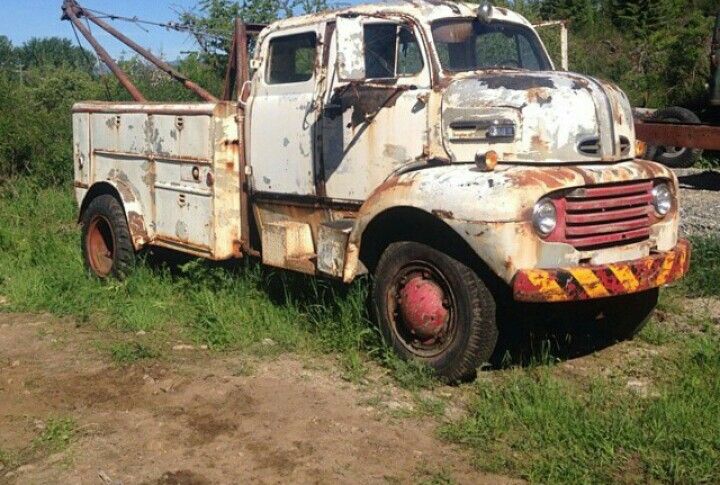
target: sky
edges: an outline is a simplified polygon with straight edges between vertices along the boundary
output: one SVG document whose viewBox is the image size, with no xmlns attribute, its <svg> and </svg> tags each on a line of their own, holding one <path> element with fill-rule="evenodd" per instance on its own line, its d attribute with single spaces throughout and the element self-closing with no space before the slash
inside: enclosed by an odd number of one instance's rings
<svg viewBox="0 0 720 485">
<path fill-rule="evenodd" d="M 62 0 L 0 0 L 3 7 L 3 15 L 0 15 L 0 35 L 5 35 L 17 46 L 32 38 L 56 36 L 70 39 L 76 43 L 70 22 L 60 20 Z M 144 20 L 164 22 L 178 20 L 176 11 L 191 10 L 196 4 L 197 0 L 79 0 L 78 3 L 88 8 L 131 17 L 136 16 Z M 169 32 L 161 28 L 146 26 L 147 32 L 133 24 L 119 21 L 109 22 L 141 45 L 149 48 L 156 53 L 162 53 L 166 59 L 173 60 L 179 57 L 182 52 L 196 50 L 197 46 L 187 33 Z M 94 25 L 92 31 L 103 46 L 113 57 L 130 56 L 130 50 Z M 84 38 L 80 36 L 84 47 L 91 49 Z"/>
</svg>

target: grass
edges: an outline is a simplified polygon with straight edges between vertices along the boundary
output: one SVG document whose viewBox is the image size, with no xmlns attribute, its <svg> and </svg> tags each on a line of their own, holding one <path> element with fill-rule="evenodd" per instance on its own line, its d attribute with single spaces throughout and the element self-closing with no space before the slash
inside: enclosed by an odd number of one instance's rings
<svg viewBox="0 0 720 485">
<path fill-rule="evenodd" d="M 685 295 L 694 297 L 701 296 L 720 296 L 720 234 L 709 236 L 692 238 L 691 272 L 680 282 L 679 287 Z"/>
<path fill-rule="evenodd" d="M 6 469 L 13 469 L 47 455 L 64 451 L 70 446 L 77 432 L 77 424 L 73 418 L 69 417 L 51 417 L 45 422 L 44 427 L 38 436 L 25 446 L 15 450 L 5 450 L 0 448 L 0 462 Z M 4 471 L 0 473 L 1 477 Z"/>
<path fill-rule="evenodd" d="M 36 187 L 31 182 L 23 180 L 0 188 L 0 292 L 8 301 L 3 311 L 45 311 L 74 317 L 81 323 L 92 323 L 102 328 L 114 328 L 130 332 L 180 328 L 186 339 L 219 350 L 239 349 L 259 353 L 291 351 L 336 352 L 346 355 L 375 353 L 382 349 L 379 337 L 368 321 L 365 308 L 367 287 L 361 282 L 348 288 L 326 281 L 268 269 L 253 263 L 219 264 L 194 259 L 177 264 L 141 264 L 127 281 L 102 283 L 88 276 L 83 267 L 79 246 L 79 232 L 75 221 L 77 209 L 70 190 Z M 125 361 L 148 357 L 145 348 L 120 345 L 111 351 L 116 360 Z M 349 358 L 350 374 L 361 372 L 358 358 Z M 262 345 L 269 338 L 275 345 Z"/>
<path fill-rule="evenodd" d="M 153 359 L 159 357 L 160 353 L 155 349 L 149 346 L 139 342 L 118 342 L 111 345 L 109 351 L 114 362 L 121 364 L 128 364 L 147 359 Z"/>
<path fill-rule="evenodd" d="M 663 481 L 676 483 L 719 482 L 720 478 L 720 431 L 716 423 L 720 409 L 720 339 L 716 334 L 711 337 L 675 337 L 683 342 L 671 360 L 655 361 L 651 374 L 654 393 L 642 399 L 611 379 L 596 377 L 586 382 L 568 379 L 553 372 L 553 368 L 512 369 L 490 382 L 486 380 L 475 382 L 468 416 L 443 424 L 439 434 L 446 440 L 467 445 L 475 451 L 477 465 L 482 469 L 521 476 L 532 482 L 549 483 L 597 483 Z"/>
<path fill-rule="evenodd" d="M 678 314 L 699 331 L 680 333 L 673 327 L 654 322 L 641 332 L 639 345 L 663 349 L 647 365 L 624 365 L 621 374 L 596 372 L 585 379 L 562 372 L 550 345 L 534 365 L 487 372 L 476 382 L 452 391 L 454 397 L 437 398 L 438 382 L 426 367 L 400 360 L 383 346 L 366 313 L 367 286 L 363 281 L 346 288 L 323 280 L 263 268 L 255 263 L 215 264 L 193 259 L 177 264 L 158 264 L 150 257 L 127 281 L 101 283 L 85 274 L 80 256 L 75 205 L 70 190 L 37 187 L 27 180 L 0 187 L 0 295 L 8 301 L 1 311 L 45 311 L 74 317 L 80 324 L 160 335 L 183 335 L 188 340 L 220 351 L 235 350 L 260 356 L 284 352 L 337 354 L 345 380 L 365 384 L 371 359 L 381 364 L 401 387 L 408 389 L 416 402 L 408 418 L 440 423 L 439 434 L 443 439 L 470 448 L 477 468 L 543 483 L 636 482 L 720 482 L 720 431 L 715 423 L 720 413 L 720 338 L 716 323 L 691 321 L 683 315 L 688 297 L 720 295 L 720 237 L 696 238 L 690 275 L 662 298 L 660 308 L 664 313 Z M 161 356 L 154 344 L 124 339 L 108 348 L 113 361 L 124 364 Z M 68 445 L 75 429 L 71 420 L 52 421 L 34 444 L 49 449 Z M 639 377 L 649 382 L 650 392 L 642 398 L 626 387 L 627 379 Z M 443 470 L 425 470 L 421 478 L 431 483 L 451 483 L 452 477 Z M 446 406 L 452 400 L 454 409 L 466 404 L 467 414 L 446 416 Z M 0 462 L 13 462 L 12 453 L 0 451 Z M 253 372 L 243 365 L 239 373 Z"/>
<path fill-rule="evenodd" d="M 65 450 L 70 444 L 75 434 L 77 425 L 73 419 L 65 417 L 66 418 L 52 418 L 48 420 L 42 433 L 35 439 L 34 443 L 35 447 L 43 448 L 49 452 L 54 453 Z"/>
</svg>

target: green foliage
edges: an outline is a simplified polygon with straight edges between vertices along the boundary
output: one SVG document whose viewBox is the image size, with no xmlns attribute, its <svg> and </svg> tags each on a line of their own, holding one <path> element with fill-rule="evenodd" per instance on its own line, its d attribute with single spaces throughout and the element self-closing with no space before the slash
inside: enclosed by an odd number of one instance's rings
<svg viewBox="0 0 720 485">
<path fill-rule="evenodd" d="M 709 43 L 718 2 L 699 0 L 516 0 L 496 3 L 515 9 L 533 21 L 566 19 L 570 21 L 569 52 L 570 70 L 588 74 L 616 82 L 627 92 L 634 106 L 655 107 L 678 105 L 697 107 L 703 105 L 707 97 L 706 84 L 710 78 Z M 540 31 L 544 41 L 549 44 L 556 64 L 559 64 L 559 35 L 555 29 Z"/>
<path fill-rule="evenodd" d="M 679 290 L 689 296 L 720 296 L 720 235 L 691 238 L 692 246 L 692 252 L 690 264 L 690 271 L 686 276 L 679 284 Z"/>
<path fill-rule="evenodd" d="M 110 346 L 110 352 L 113 360 L 118 363 L 123 364 L 129 364 L 141 360 L 157 358 L 160 355 L 158 351 L 146 345 L 139 342 L 120 342 Z"/>
<path fill-rule="evenodd" d="M 384 354 L 378 334 L 370 324 L 366 312 L 367 286 L 363 281 L 348 287 L 316 278 L 268 269 L 253 263 L 221 265 L 197 259 L 172 267 L 151 261 L 140 265 L 130 278 L 123 282 L 102 282 L 88 276 L 84 270 L 78 243 L 75 202 L 69 188 L 42 188 L 27 178 L 0 187 L 0 292 L 11 304 L 3 309 L 22 311 L 48 311 L 58 315 L 72 315 L 79 321 L 134 332 L 141 330 L 149 333 L 167 328 L 180 329 L 185 338 L 216 350 L 238 349 L 261 354 L 294 351 L 337 353 L 347 357 L 349 373 L 359 376 L 360 356 L 377 355 L 380 360 Z M 123 344 L 109 349 L 117 361 L 129 361 L 155 356 L 155 350 L 147 345 Z"/>
<path fill-rule="evenodd" d="M 693 338 L 672 361 L 655 370 L 657 374 L 648 395 L 642 398 L 603 378 L 580 384 L 555 376 L 549 367 L 527 370 L 514 369 L 497 382 L 476 382 L 469 416 L 448 423 L 441 428 L 441 435 L 448 440 L 467 445 L 476 451 L 476 463 L 482 469 L 512 473 L 538 483 L 613 483 L 618 481 L 643 483 L 661 481 L 676 483 L 714 483 L 720 481 L 720 470 L 716 466 L 720 457 L 717 427 L 707 424 L 715 422 L 720 406 L 717 396 L 720 391 L 720 340 L 715 336 Z"/>
<path fill-rule="evenodd" d="M 51 418 L 45 424 L 45 428 L 35 441 L 34 444 L 38 447 L 42 447 L 51 452 L 58 452 L 67 448 L 75 434 L 77 425 L 73 419 L 65 417 L 66 418 Z"/>
</svg>

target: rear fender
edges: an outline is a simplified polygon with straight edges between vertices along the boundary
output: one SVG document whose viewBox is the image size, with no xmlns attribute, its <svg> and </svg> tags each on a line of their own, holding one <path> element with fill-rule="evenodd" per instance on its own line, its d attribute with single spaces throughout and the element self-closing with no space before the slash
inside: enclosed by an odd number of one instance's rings
<svg viewBox="0 0 720 485">
<path fill-rule="evenodd" d="M 83 214 L 87 207 L 93 199 L 101 195 L 109 194 L 115 197 L 120 203 L 125 213 L 134 248 L 139 250 L 151 241 L 151 237 L 148 232 L 144 209 L 140 201 L 139 195 L 133 187 L 111 172 L 111 176 L 106 180 L 93 184 L 86 193 L 82 201 L 78 219 L 82 219 Z"/>
</svg>

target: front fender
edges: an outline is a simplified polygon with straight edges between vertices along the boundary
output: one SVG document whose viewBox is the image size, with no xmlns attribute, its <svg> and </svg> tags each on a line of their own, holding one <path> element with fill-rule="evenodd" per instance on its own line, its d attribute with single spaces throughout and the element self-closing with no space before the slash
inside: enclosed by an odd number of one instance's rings
<svg viewBox="0 0 720 485">
<path fill-rule="evenodd" d="M 346 282 L 352 281 L 357 272 L 363 232 L 377 215 L 393 207 L 412 207 L 434 215 L 456 231 L 493 271 L 506 282 L 510 282 L 517 270 L 538 267 L 561 267 L 575 263 L 582 255 L 569 244 L 542 241 L 534 232 L 531 222 L 532 209 L 537 201 L 546 194 L 562 189 L 568 189 L 590 185 L 659 178 L 676 179 L 671 171 L 656 163 L 637 160 L 613 164 L 597 165 L 540 166 L 525 165 L 521 166 L 501 165 L 493 172 L 484 172 L 470 164 L 432 167 L 392 177 L 376 189 L 361 207 L 348 241 L 343 278 Z M 668 221 L 667 226 L 672 228 L 676 221 Z"/>
</svg>

